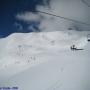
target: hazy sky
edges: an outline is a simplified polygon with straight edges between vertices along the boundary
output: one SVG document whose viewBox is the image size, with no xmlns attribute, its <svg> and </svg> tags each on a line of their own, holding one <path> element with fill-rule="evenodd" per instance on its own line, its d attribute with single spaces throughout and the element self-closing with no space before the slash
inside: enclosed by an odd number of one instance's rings
<svg viewBox="0 0 90 90">
<path fill-rule="evenodd" d="M 61 19 L 62 22 L 57 18 L 50 16 L 38 13 L 31 13 L 31 11 L 39 10 L 42 11 L 52 13 L 57 15 L 61 15 L 61 16 L 73 19 L 87 23 L 89 23 L 90 25 L 90 7 L 88 6 L 90 3 L 90 1 L 89 0 L 85 0 L 85 2 L 82 1 L 84 0 L 0 0 L 0 31 L 0 37 L 6 36 L 14 32 L 29 32 L 37 30 L 39 30 L 39 29 L 43 31 L 46 30 L 46 31 L 54 29 L 60 29 L 60 27 L 68 26 L 68 24 L 71 24 L 66 21 L 62 21 Z M 90 27 L 88 25 L 88 31 Z M 88 4 L 88 5 L 86 4 L 87 2 Z M 63 29 L 62 27 L 61 29 Z"/>
<path fill-rule="evenodd" d="M 79 31 L 77 30 L 81 31 L 86 30 L 90 30 L 90 12 L 88 11 L 90 11 L 90 7 L 88 6 L 83 2 L 81 1 L 83 0 L 50 0 L 49 4 L 48 5 L 46 1 L 45 3 L 46 0 L 44 0 L 45 6 L 44 4 L 44 6 L 42 5 L 37 5 L 36 7 L 36 11 L 40 11 L 45 12 L 56 15 L 63 17 L 64 17 L 64 20 L 63 18 L 60 18 L 45 14 L 44 12 L 44 14 L 39 12 L 37 13 L 33 13 L 29 11 L 26 10 L 25 12 L 19 13 L 16 15 L 16 17 L 18 20 L 26 23 L 35 22 L 39 23 L 38 26 L 39 30 L 42 31 L 53 31 L 62 30 L 66 30 L 71 27 L 73 27 L 73 29 Z M 89 24 L 89 25 L 87 25 L 71 21 L 70 21 L 72 18 L 73 20 L 88 24 Z M 33 29 L 34 32 L 35 30 L 36 29 L 32 27 L 34 26 L 33 25 L 29 25 L 29 29 L 30 28 L 33 28 Z M 65 18 L 67 18 L 70 20 L 66 20 Z"/>
</svg>

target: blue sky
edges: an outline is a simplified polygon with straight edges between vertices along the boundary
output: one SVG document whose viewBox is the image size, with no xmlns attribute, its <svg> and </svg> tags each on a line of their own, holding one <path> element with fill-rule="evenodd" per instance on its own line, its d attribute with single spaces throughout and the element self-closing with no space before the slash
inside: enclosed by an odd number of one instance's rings
<svg viewBox="0 0 90 90">
<path fill-rule="evenodd" d="M 69 24 L 71 23 L 71 28 L 72 26 L 77 27 L 78 27 L 78 31 L 79 30 L 81 31 L 86 30 L 90 30 L 90 8 L 86 4 L 81 1 L 83 0 L 0 0 L 0 37 L 5 37 L 11 34 L 12 33 L 17 32 L 21 32 L 25 33 L 30 32 L 34 30 L 46 31 L 59 30 L 67 29 Z M 67 21 L 63 22 L 62 19 L 58 19 L 58 18 L 46 15 L 39 13 L 31 13 L 32 11 L 36 11 L 39 10 L 46 12 L 52 13 L 63 17 L 68 18 L 82 22 L 87 23 L 89 24 L 88 26 L 83 24 L 72 22 L 68 23 L 70 22 L 66 20 Z M 33 19 L 34 19 L 34 21 L 30 20 Z M 89 5 L 89 1 L 87 1 L 88 3 Z M 59 21 L 61 20 L 62 22 Z M 67 28 L 62 28 L 65 27 Z M 76 29 L 77 29 L 77 28 L 73 28 Z M 58 21 L 58 25 L 57 23 Z M 51 19 L 52 18 L 54 19 Z"/>
<path fill-rule="evenodd" d="M 28 11 L 32 11 L 35 10 L 36 5 L 39 4 L 43 4 L 42 0 L 0 0 L 0 37 L 5 37 L 14 32 L 24 32 L 19 30 L 18 31 L 19 25 L 19 23 L 17 27 L 15 26 L 18 22 L 24 24 L 24 29 L 26 29 L 27 25 L 27 24 L 24 23 L 17 20 L 16 21 L 15 15 L 20 12 Z M 26 33 L 27 32 L 29 32 L 31 30 L 27 31 L 29 30 L 25 30 Z"/>
</svg>

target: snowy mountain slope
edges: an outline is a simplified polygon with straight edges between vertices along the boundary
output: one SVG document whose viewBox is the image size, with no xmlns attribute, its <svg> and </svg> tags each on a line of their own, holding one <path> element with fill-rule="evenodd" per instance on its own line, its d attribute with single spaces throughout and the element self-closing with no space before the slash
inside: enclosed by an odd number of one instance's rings
<svg viewBox="0 0 90 90">
<path fill-rule="evenodd" d="M 3 86 L 18 86 L 19 88 L 19 90 L 68 90 L 66 89 L 73 90 L 89 90 L 90 88 L 89 84 L 90 82 L 89 77 L 90 79 L 90 70 L 89 72 L 90 64 L 89 56 L 90 50 L 90 45 L 87 41 L 87 37 L 86 39 L 85 35 L 81 34 L 80 33 L 75 31 L 71 32 L 53 31 L 55 32 L 46 32 L 34 33 L 30 33 L 26 34 L 18 33 L 13 34 L 8 37 L 4 39 L 0 39 L 0 85 Z M 72 51 L 70 50 L 70 46 L 72 45 L 75 44 L 77 48 L 84 48 L 84 50 L 82 51 Z"/>
<path fill-rule="evenodd" d="M 43 59 L 42 58 L 44 54 L 42 53 L 46 53 L 50 51 L 55 52 L 59 51 L 68 50 L 70 49 L 71 45 L 75 44 L 77 48 L 84 48 L 84 47 L 87 43 L 87 38 L 81 35 L 78 35 L 76 32 L 70 33 L 59 31 L 55 31 L 53 32 L 48 32 L 32 33 L 23 34 L 21 33 L 16 33 L 11 35 L 4 39 L 1 39 L 0 42 L 1 43 L 0 46 L 0 70 L 2 73 L 1 72 L 0 77 L 8 76 L 8 74 L 11 75 L 15 74 L 22 71 L 27 68 L 32 67 L 34 65 L 36 65 L 43 62 L 48 61 Z M 11 70 L 11 72 L 6 72 L 9 70 Z M 1 71 L 5 70 L 4 71 L 4 72 Z"/>
<path fill-rule="evenodd" d="M 69 50 L 61 51 L 57 51 L 53 52 L 50 50 L 47 52 L 45 52 L 41 53 L 39 57 L 43 56 L 42 57 L 42 60 L 47 60 L 48 58 L 48 62 L 43 63 L 35 66 L 36 67 L 30 68 L 29 68 L 26 70 L 13 76 L 8 79 L 6 79 L 4 83 L 2 85 L 13 87 L 13 86 L 17 86 L 19 89 L 20 90 L 89 90 L 90 88 L 90 69 L 89 71 L 90 65 L 90 54 L 89 56 L 90 50 L 90 43 L 89 43 L 85 46 L 85 50 L 81 51 L 76 51 L 74 52 Z"/>
</svg>

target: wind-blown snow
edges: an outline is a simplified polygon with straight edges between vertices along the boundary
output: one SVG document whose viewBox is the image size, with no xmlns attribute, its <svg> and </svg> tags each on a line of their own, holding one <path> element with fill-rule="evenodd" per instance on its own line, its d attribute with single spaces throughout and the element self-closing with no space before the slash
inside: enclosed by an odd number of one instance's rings
<svg viewBox="0 0 90 90">
<path fill-rule="evenodd" d="M 49 90 L 54 90 L 52 89 L 59 90 L 68 90 L 66 89 L 73 90 L 71 89 L 76 90 L 90 90 L 87 88 L 90 88 L 89 85 L 89 65 L 90 63 L 89 58 L 89 54 L 90 48 L 87 41 L 87 38 L 82 34 L 79 33 L 81 32 L 71 31 L 66 32 L 58 31 L 55 31 L 51 32 L 44 32 L 34 33 L 36 32 L 24 34 L 25 33 L 15 33 L 11 35 L 6 38 L 2 39 L 0 39 L 0 85 L 11 86 L 18 86 L 20 90 L 44 90 L 42 89 Z M 72 44 L 75 44 L 77 48 L 82 48 L 85 50 L 81 51 L 71 51 L 70 48 Z M 30 80 L 27 79 L 30 78 Z M 12 75 L 12 79 L 11 77 Z"/>
<path fill-rule="evenodd" d="M 90 45 L 87 40 L 87 35 L 89 31 L 88 30 L 90 29 L 89 26 L 85 26 L 78 23 L 73 22 L 61 19 L 59 19 L 49 15 L 38 13 L 32 13 L 28 11 L 22 13 L 18 13 L 16 16 L 17 19 L 23 21 L 27 23 L 34 21 L 34 22 L 38 22 L 40 23 L 38 27 L 40 30 L 45 32 L 40 32 L 26 33 L 28 34 L 22 33 L 15 33 L 11 35 L 6 38 L 0 39 L 0 86 L 18 86 L 20 90 L 90 90 L 90 69 L 89 71 L 90 65 Z M 41 6 L 37 6 L 36 10 L 44 11 L 47 12 L 58 15 L 88 23 L 90 22 L 89 18 L 90 14 L 89 12 L 89 8 L 80 1 L 82 0 L 69 0 L 67 3 L 67 0 L 50 0 L 50 8 Z M 72 45 L 75 45 L 78 49 L 82 49 L 84 50 L 73 51 L 69 50 Z M 34 29 L 32 25 L 30 27 Z M 79 32 L 80 30 L 84 32 Z M 87 29 L 88 32 L 86 32 Z"/>
<path fill-rule="evenodd" d="M 54 52 L 57 51 L 70 50 L 70 48 L 73 44 L 76 45 L 77 48 L 84 48 L 84 47 L 87 43 L 87 38 L 83 36 L 77 34 L 71 33 L 71 35 L 68 34 L 70 33 L 59 31 L 56 31 L 52 32 L 47 32 L 31 33 L 24 34 L 22 33 L 16 33 L 11 35 L 6 38 L 0 40 L 1 45 L 0 48 L 0 54 L 1 52 L 0 59 L 0 70 L 4 69 L 11 68 L 13 67 L 12 71 L 15 73 L 17 73 L 23 70 L 24 70 L 24 68 L 28 67 L 28 68 L 34 65 L 36 65 L 42 62 L 46 62 L 45 61 L 40 59 L 42 57 L 38 57 L 39 54 L 50 51 Z M 13 70 L 16 66 L 17 67 L 19 68 L 17 71 L 13 71 Z M 19 67 L 23 67 L 20 71 L 19 69 L 21 68 Z"/>
<path fill-rule="evenodd" d="M 90 24 L 90 7 L 86 6 L 82 1 L 83 0 L 67 0 L 69 1 L 65 0 L 49 0 L 48 1 L 50 1 L 50 5 L 48 6 L 49 5 L 45 3 L 47 3 L 47 0 L 45 0 L 44 0 L 45 6 L 41 5 L 37 5 L 36 9 L 37 13 L 33 13 L 29 11 L 26 11 L 18 13 L 17 12 L 16 19 L 27 23 L 34 21 L 32 22 L 39 22 L 40 24 L 38 26 L 39 30 L 42 31 L 58 31 L 66 29 L 66 30 L 71 27 L 73 27 L 79 31 L 79 30 L 82 31 L 90 30 L 90 25 L 86 25 L 72 21 L 62 19 L 62 18 L 55 17 L 50 15 L 46 15 L 48 14 L 37 12 L 40 11 L 52 14 L 59 16 L 68 18 L 76 20 L 82 22 Z M 30 23 L 30 26 L 33 27 Z"/>
</svg>

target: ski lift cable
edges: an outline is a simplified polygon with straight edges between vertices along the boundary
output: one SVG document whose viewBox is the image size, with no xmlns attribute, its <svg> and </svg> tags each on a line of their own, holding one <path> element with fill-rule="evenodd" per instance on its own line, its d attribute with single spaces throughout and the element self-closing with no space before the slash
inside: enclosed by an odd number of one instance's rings
<svg viewBox="0 0 90 90">
<path fill-rule="evenodd" d="M 38 11 L 40 10 L 36 11 L 37 12 L 49 15 L 60 18 L 70 21 L 71 21 L 85 25 L 90 26 L 90 24 L 88 23 L 83 22 L 69 18 L 57 15 L 50 13 L 42 11 Z"/>
<path fill-rule="evenodd" d="M 86 2 L 88 1 L 82 0 L 81 0 L 83 3 L 89 7 L 90 7 L 90 5 Z"/>
</svg>

